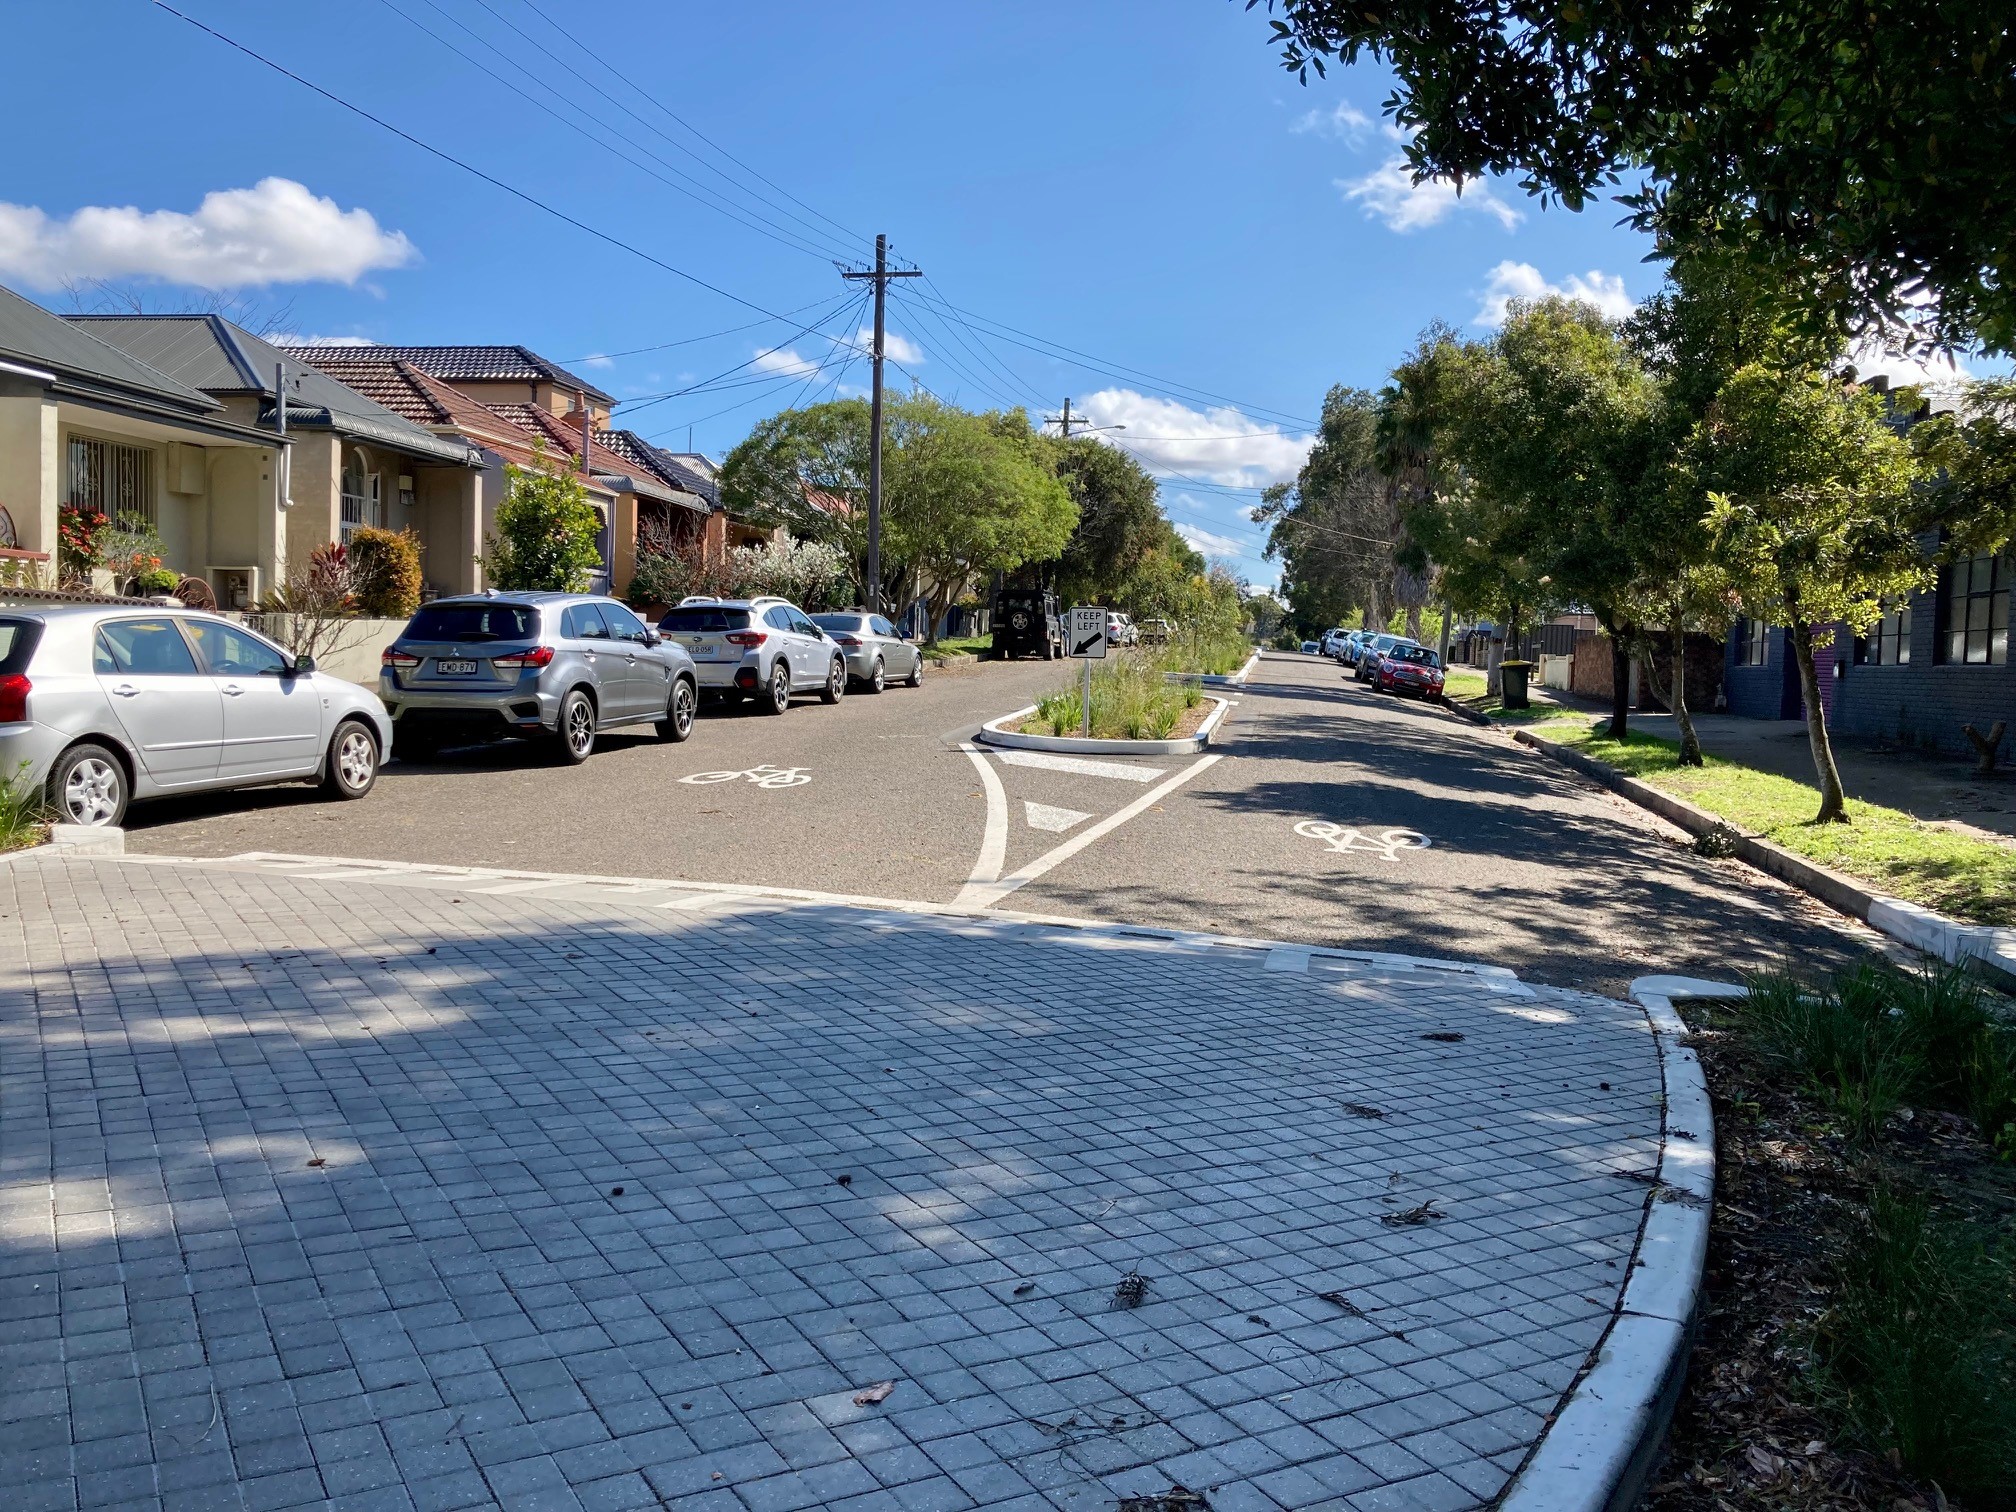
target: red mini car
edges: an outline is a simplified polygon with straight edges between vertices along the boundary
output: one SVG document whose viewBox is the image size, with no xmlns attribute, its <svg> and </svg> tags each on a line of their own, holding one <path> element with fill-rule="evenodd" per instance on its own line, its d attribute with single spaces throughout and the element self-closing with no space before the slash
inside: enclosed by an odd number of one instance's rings
<svg viewBox="0 0 2016 1512">
<path fill-rule="evenodd" d="M 1437 654 L 1425 647 L 1404 643 L 1388 649 L 1380 658 L 1370 680 L 1379 692 L 1413 693 L 1424 699 L 1440 698 L 1443 692 L 1444 674 Z"/>
</svg>

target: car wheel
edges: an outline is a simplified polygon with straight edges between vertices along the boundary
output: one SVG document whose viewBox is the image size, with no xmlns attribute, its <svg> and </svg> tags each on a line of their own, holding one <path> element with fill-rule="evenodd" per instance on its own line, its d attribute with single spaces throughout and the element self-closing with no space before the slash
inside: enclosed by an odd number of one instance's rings
<svg viewBox="0 0 2016 1512">
<path fill-rule="evenodd" d="M 657 723 L 656 731 L 660 739 L 673 743 L 683 742 L 691 736 L 697 709 L 697 695 L 691 683 L 681 677 L 674 680 L 666 718 Z"/>
<path fill-rule="evenodd" d="M 331 740 L 321 784 L 325 797 L 343 801 L 362 799 L 374 788 L 380 764 L 379 743 L 374 733 L 360 720 L 346 720 L 339 724 Z"/>
<path fill-rule="evenodd" d="M 844 660 L 836 656 L 831 663 L 828 676 L 821 692 L 821 701 L 830 706 L 840 703 L 845 693 L 847 680 Z"/>
<path fill-rule="evenodd" d="M 921 687 L 925 662 L 921 652 L 917 652 L 912 672 L 906 680 L 906 685 L 912 688 Z"/>
<path fill-rule="evenodd" d="M 884 660 L 878 656 L 872 666 L 871 673 L 865 684 L 866 690 L 873 694 L 881 694 L 886 686 L 886 672 Z"/>
<path fill-rule="evenodd" d="M 116 827 L 122 822 L 130 799 L 125 769 L 111 750 L 94 744 L 83 744 L 66 751 L 53 766 L 47 786 L 48 800 L 60 822 L 91 827 Z"/>
<path fill-rule="evenodd" d="M 577 765 L 585 761 L 594 749 L 596 732 L 594 705 L 584 691 L 575 688 L 566 695 L 559 710 L 554 753 L 563 764 Z"/>
<path fill-rule="evenodd" d="M 783 658 L 774 661 L 767 695 L 759 700 L 761 711 L 771 715 L 782 715 L 788 710 L 791 695 L 789 669 Z"/>
</svg>

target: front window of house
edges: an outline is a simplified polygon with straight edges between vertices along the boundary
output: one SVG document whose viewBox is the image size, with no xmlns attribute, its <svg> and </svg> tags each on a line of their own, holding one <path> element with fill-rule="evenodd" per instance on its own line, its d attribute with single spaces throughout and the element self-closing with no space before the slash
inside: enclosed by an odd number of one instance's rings
<svg viewBox="0 0 2016 1512">
<path fill-rule="evenodd" d="M 66 449 L 67 503 L 78 510 L 100 513 L 117 523 L 122 517 L 137 516 L 151 525 L 159 525 L 154 490 L 154 455 L 151 450 L 92 437 L 71 435 Z"/>
<path fill-rule="evenodd" d="M 1942 660 L 1948 664 L 2005 665 L 2007 660 L 2010 565 L 1999 553 L 1980 553 L 1951 564 L 1942 570 L 1940 590 L 1941 615 L 1939 644 Z"/>
<path fill-rule="evenodd" d="M 1907 665 L 1910 659 L 1911 610 L 1908 600 L 1888 610 L 1856 643 L 1857 661 L 1869 665 Z"/>
<path fill-rule="evenodd" d="M 1768 627 L 1762 622 L 1747 618 L 1740 622 L 1739 664 L 1747 666 L 1761 666 L 1766 664 L 1768 648 Z"/>
</svg>

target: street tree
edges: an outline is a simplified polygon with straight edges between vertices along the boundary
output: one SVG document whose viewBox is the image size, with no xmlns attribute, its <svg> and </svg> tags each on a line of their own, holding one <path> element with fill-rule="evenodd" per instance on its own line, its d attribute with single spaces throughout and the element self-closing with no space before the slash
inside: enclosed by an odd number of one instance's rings
<svg viewBox="0 0 2016 1512">
<path fill-rule="evenodd" d="M 1845 796 L 1832 751 L 1814 653 L 1843 621 L 1858 634 L 1880 617 L 1886 603 L 1929 585 L 1933 571 L 1918 541 L 1922 502 L 1915 491 L 1922 469 L 1908 442 L 1893 428 L 1885 398 L 1828 375 L 1751 365 L 1733 374 L 1690 437 L 1677 485 L 1710 501 L 1706 522 L 1717 558 L 1745 615 L 1786 627 L 1800 675 L 1809 741 L 1821 796 L 1816 822 L 1847 822 Z"/>
<path fill-rule="evenodd" d="M 1784 283 L 1809 321 L 1864 329 L 1909 326 L 1946 345 L 2016 346 L 2016 73 L 2007 0 L 1945 0 L 1929 7 L 1882 0 L 1299 0 L 1264 0 L 1285 66 L 1302 78 L 1367 56 L 1385 63 L 1397 81 L 1386 108 L 1406 138 L 1405 161 L 1415 175 L 1468 183 L 1488 174 L 1514 174 L 1526 190 L 1578 210 L 1629 177 L 1622 199 L 1637 227 L 1658 233 L 1669 248 L 1728 248 Z"/>
<path fill-rule="evenodd" d="M 1057 566 L 1057 589 L 1065 599 L 1093 603 L 1120 602 L 1127 578 L 1163 540 L 1168 528 L 1158 501 L 1158 485 L 1133 456 L 1092 436 L 1048 439 L 1056 473 L 1070 491 L 1078 510 L 1078 522 Z"/>
<path fill-rule="evenodd" d="M 589 501 L 583 479 L 571 468 L 556 467 L 549 459 L 542 443 L 536 443 L 533 466 L 507 465 L 507 489 L 497 508 L 496 531 L 488 539 L 484 565 L 491 584 L 501 589 L 528 591 L 584 591 L 603 559 L 597 545 L 602 520 Z"/>
</svg>

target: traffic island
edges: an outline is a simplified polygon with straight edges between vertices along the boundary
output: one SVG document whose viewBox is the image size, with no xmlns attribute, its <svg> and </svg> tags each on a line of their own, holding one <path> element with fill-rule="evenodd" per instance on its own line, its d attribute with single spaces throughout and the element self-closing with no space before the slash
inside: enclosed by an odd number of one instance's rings
<svg viewBox="0 0 2016 1512">
<path fill-rule="evenodd" d="M 983 725 L 976 737 L 981 743 L 994 746 L 1068 754 L 1147 755 L 1180 755 L 1201 752 L 1207 747 L 1231 706 L 1229 700 L 1205 693 L 1190 712 L 1192 728 L 1183 734 L 1181 722 L 1168 737 L 1105 737 L 1049 733 L 1053 727 L 1042 720 L 1042 705 L 1030 705 Z"/>
</svg>

